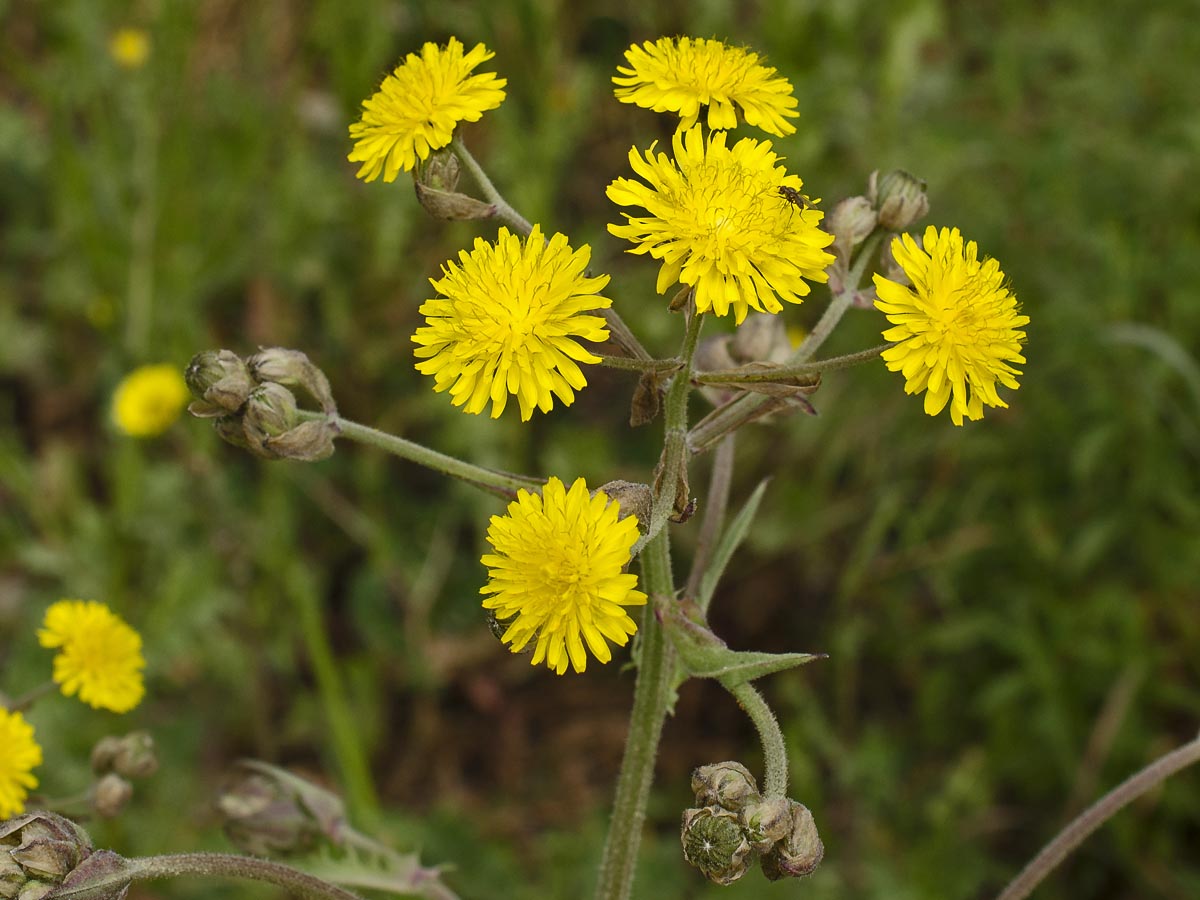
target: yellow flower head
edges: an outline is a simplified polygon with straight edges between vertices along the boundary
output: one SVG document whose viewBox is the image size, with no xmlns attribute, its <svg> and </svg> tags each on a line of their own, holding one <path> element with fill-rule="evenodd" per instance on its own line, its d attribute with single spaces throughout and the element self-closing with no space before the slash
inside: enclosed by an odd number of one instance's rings
<svg viewBox="0 0 1200 900">
<path fill-rule="evenodd" d="M 579 339 L 600 343 L 609 337 L 602 317 L 585 313 L 609 307 L 612 301 L 596 294 L 608 284 L 608 275 L 590 278 L 583 275 L 591 257 L 588 244 L 573 252 L 562 233 L 546 242 L 536 224 L 527 241 L 501 227 L 495 244 L 477 238 L 472 252 L 459 251 L 460 266 L 451 261 L 444 265 L 442 277 L 430 282 L 443 297 L 428 300 L 419 308 L 428 323 L 413 334 L 418 371 L 435 377 L 435 391 L 450 391 L 453 404 L 478 415 L 491 400 L 491 417 L 502 414 L 510 394 L 517 396 L 523 421 L 529 420 L 535 407 L 547 413 L 552 407 L 554 394 L 566 406 L 574 401 L 574 391 L 587 385 L 578 363 L 596 363 L 601 360 L 577 343 Z"/>
<path fill-rule="evenodd" d="M 38 781 L 31 770 L 42 763 L 42 750 L 34 738 L 33 728 L 19 712 L 11 712 L 0 705 L 0 789 L 0 821 L 18 815 L 24 811 L 28 790 L 37 787 Z"/>
<path fill-rule="evenodd" d="M 782 308 L 781 300 L 798 304 L 811 290 L 805 279 L 822 282 L 834 257 L 824 250 L 834 239 L 817 226 L 824 214 L 810 205 L 792 203 L 779 189 L 790 188 L 798 195 L 803 184 L 800 178 L 786 173 L 769 141 L 741 140 L 728 149 L 725 132 L 712 132 L 706 142 L 698 125 L 673 137 L 674 159 L 655 153 L 652 144 L 644 159 L 634 147 L 628 157 L 634 172 L 649 183 L 620 177 L 610 184 L 606 194 L 616 205 L 643 207 L 650 215 L 638 218 L 623 212 L 628 224 L 608 226 L 611 233 L 635 243 L 632 252 L 663 260 L 656 287 L 660 295 L 677 282 L 694 287 L 696 310 L 724 316 L 732 311 L 739 325 L 751 309 L 777 314 Z"/>
<path fill-rule="evenodd" d="M 791 84 L 773 68 L 762 65 L 758 54 L 714 40 L 669 37 L 629 47 L 625 55 L 630 67 L 618 66 L 619 75 L 612 78 L 615 96 L 621 101 L 659 112 L 676 112 L 681 118 L 679 129 L 684 131 L 698 122 L 701 106 L 708 106 L 707 125 L 712 130 L 733 129 L 737 124 L 735 105 L 740 106 L 745 122 L 779 137 L 794 133 L 796 129 L 785 117 L 798 117 Z"/>
<path fill-rule="evenodd" d="M 124 378 L 117 387 L 113 397 L 112 412 L 114 422 L 121 431 L 133 437 L 152 437 L 161 434 L 176 421 L 189 399 L 189 393 L 182 372 L 171 364 L 158 364 L 139 367 Z"/>
<path fill-rule="evenodd" d="M 1029 317 L 1021 315 L 1015 297 L 1004 284 L 1004 276 L 996 259 L 978 260 L 977 242 L 965 243 L 958 229 L 927 227 L 921 247 L 908 233 L 894 239 L 891 252 L 913 285 L 903 285 L 876 274 L 874 278 L 878 297 L 875 304 L 894 326 L 882 333 L 885 340 L 899 343 L 881 353 L 890 371 L 901 371 L 906 379 L 905 392 L 911 395 L 925 390 L 924 410 L 935 416 L 949 403 L 953 424 L 962 426 L 964 416 L 974 421 L 982 418 L 984 406 L 1008 407 L 996 392 L 997 383 L 1017 390 L 1020 371 L 1009 364 L 1026 362 L 1021 352 Z"/>
<path fill-rule="evenodd" d="M 498 107 L 504 99 L 506 81 L 492 73 L 470 75 L 475 67 L 495 55 L 480 43 L 464 56 L 463 44 L 453 37 L 444 48 L 431 42 L 423 45 L 420 57 L 412 53 L 382 83 L 378 91 L 364 102 L 361 120 L 349 126 L 349 134 L 356 144 L 347 159 L 363 163 L 356 176 L 369 182 L 383 175 L 385 182 L 393 182 L 401 170 L 409 171 L 434 150 L 449 145 L 458 122 L 479 120 L 485 111 Z"/>
<path fill-rule="evenodd" d="M 577 479 L 568 492 L 561 480 L 551 477 L 540 494 L 520 490 L 504 516 L 492 516 L 487 537 L 495 552 L 480 559 L 489 570 L 489 582 L 479 592 L 491 596 L 481 604 L 507 626 L 501 638 L 515 654 L 536 638 L 532 664 L 545 663 L 561 675 L 569 662 L 576 672 L 584 672 L 587 659 L 583 643 L 602 664 L 612 659 L 606 639 L 623 647 L 638 628 L 623 607 L 645 604 L 647 596 L 636 589 L 637 576 L 622 572 L 638 535 L 636 516 L 618 519 L 619 505 L 600 490 L 590 497 L 584 478 Z"/>
<path fill-rule="evenodd" d="M 131 70 L 141 68 L 148 58 L 150 50 L 150 42 L 148 34 L 142 29 L 130 27 L 122 27 L 114 33 L 109 42 L 109 52 L 114 61 L 123 68 Z"/>
<path fill-rule="evenodd" d="M 65 696 L 79 695 L 80 700 L 93 707 L 124 713 L 137 706 L 144 694 L 142 670 L 146 664 L 141 652 L 141 636 L 101 602 L 65 599 L 50 605 L 38 635 L 41 646 L 60 649 L 53 662 L 53 678 Z"/>
</svg>

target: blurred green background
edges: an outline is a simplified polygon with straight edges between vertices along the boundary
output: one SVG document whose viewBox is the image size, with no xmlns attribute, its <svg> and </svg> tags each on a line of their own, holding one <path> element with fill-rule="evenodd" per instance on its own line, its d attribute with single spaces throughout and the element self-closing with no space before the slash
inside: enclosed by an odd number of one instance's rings
<svg viewBox="0 0 1200 900">
<path fill-rule="evenodd" d="M 409 338 L 437 267 L 494 225 L 430 223 L 406 185 L 356 182 L 346 126 L 392 64 L 427 40 L 485 41 L 510 96 L 464 135 L 499 187 L 529 219 L 593 245 L 595 268 L 615 275 L 609 295 L 654 353 L 674 353 L 680 325 L 653 291 L 654 271 L 603 230 L 618 214 L 603 196 L 630 147 L 668 136 L 674 122 L 614 101 L 609 80 L 629 42 L 685 33 L 752 45 L 795 84 L 800 131 L 776 143 L 824 206 L 863 189 L 872 168 L 903 167 L 929 180 L 932 224 L 958 226 L 1001 264 L 1030 318 L 1027 369 L 1010 407 L 960 429 L 928 416 L 881 365 L 833 374 L 813 398 L 821 413 L 753 431 L 741 440 L 734 503 L 774 472 L 760 520 L 714 602 L 716 628 L 736 648 L 829 652 L 830 660 L 762 682 L 790 739 L 795 796 L 814 810 L 828 853 L 811 879 L 768 886 L 755 872 L 728 890 L 708 886 L 679 857 L 677 829 L 693 766 L 733 757 L 760 768 L 754 732 L 720 688 L 688 683 L 666 728 L 636 897 L 979 898 L 990 896 L 1089 799 L 1195 733 L 1200 719 L 1200 301 L 1200 36 L 1194 3 L 899 2 L 475 3 L 0 0 L 0 686 L 16 695 L 49 677 L 49 657 L 33 635 L 47 605 L 62 596 L 105 600 L 146 637 L 149 695 L 125 718 L 50 696 L 29 713 L 47 757 L 38 773 L 47 796 L 67 796 L 87 785 L 87 750 L 103 734 L 148 727 L 160 743 L 162 767 L 119 819 L 93 826 L 98 844 L 129 854 L 226 847 L 210 805 L 236 759 L 248 755 L 290 766 L 344 790 L 364 827 L 456 869 L 446 879 L 465 898 L 582 897 L 591 887 L 633 684 L 617 664 L 560 679 L 507 654 L 484 629 L 478 602 L 484 529 L 500 502 L 349 443 L 323 464 L 264 463 L 218 441 L 205 423 L 184 417 L 164 437 L 139 442 L 116 433 L 108 415 L 114 384 L 141 362 L 185 363 L 199 349 L 303 348 L 329 375 L 343 414 L 483 464 L 567 478 L 646 480 L 660 427 L 626 428 L 631 377 L 600 371 L 575 405 L 527 423 L 463 416 L 414 371 Z M 1039 899 L 1200 897 L 1200 773 L 1185 773 L 1119 815 L 1042 888 Z M 141 897 L 273 897 L 269 890 L 184 881 L 137 888 Z M 120 26 L 145 28 L 153 49 L 141 70 L 118 68 L 107 45 Z M 846 352 L 877 343 L 882 317 L 868 310 L 850 315 L 827 349 Z M 787 321 L 810 326 L 823 305 L 820 290 Z M 702 504 L 707 459 L 692 468 Z"/>
</svg>

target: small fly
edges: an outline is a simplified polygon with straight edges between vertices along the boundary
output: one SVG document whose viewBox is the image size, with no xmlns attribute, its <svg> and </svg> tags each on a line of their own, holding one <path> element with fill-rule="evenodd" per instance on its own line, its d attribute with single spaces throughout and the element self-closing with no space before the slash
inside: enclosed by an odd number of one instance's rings
<svg viewBox="0 0 1200 900">
<path fill-rule="evenodd" d="M 803 210 L 813 207 L 809 198 L 795 189 L 790 187 L 782 185 L 778 187 L 778 194 L 787 202 Z"/>
</svg>

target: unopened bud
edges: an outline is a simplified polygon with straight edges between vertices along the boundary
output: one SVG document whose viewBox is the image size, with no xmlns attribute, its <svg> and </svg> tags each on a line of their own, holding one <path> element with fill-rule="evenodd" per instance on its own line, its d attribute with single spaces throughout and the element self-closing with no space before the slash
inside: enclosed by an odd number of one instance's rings
<svg viewBox="0 0 1200 900">
<path fill-rule="evenodd" d="M 110 772 L 99 779 L 94 785 L 92 797 L 92 805 L 97 815 L 103 818 L 112 818 L 118 815 L 124 808 L 132 797 L 133 791 L 132 785 L 124 778 L 114 772 Z"/>
<path fill-rule="evenodd" d="M 242 764 L 253 772 L 217 800 L 217 808 L 224 820 L 224 829 L 230 840 L 243 851 L 257 855 L 283 854 L 306 852 L 324 840 L 340 846 L 345 826 L 344 806 L 336 795 L 282 769 L 261 762 L 248 761 Z"/>
<path fill-rule="evenodd" d="M 497 209 L 495 205 L 484 202 L 465 194 L 440 190 L 436 188 L 426 186 L 418 181 L 413 184 L 419 204 L 434 218 L 452 221 L 487 219 L 495 216 Z"/>
<path fill-rule="evenodd" d="M 648 526 L 653 502 L 653 493 L 649 485 L 614 479 L 597 489 L 619 505 L 619 520 L 631 515 L 637 518 L 639 525 Z"/>
<path fill-rule="evenodd" d="M 114 771 L 125 778 L 140 778 L 147 777 L 157 771 L 158 763 L 152 736 L 146 731 L 136 731 L 121 737 L 107 736 L 101 739 L 94 747 L 91 754 L 91 766 L 94 774 L 101 775 Z"/>
<path fill-rule="evenodd" d="M 428 158 L 418 164 L 416 175 L 418 184 L 444 192 L 453 192 L 457 188 L 461 170 L 459 158 L 453 150 L 445 148 L 432 152 Z"/>
<path fill-rule="evenodd" d="M 740 879 L 748 870 L 752 861 L 752 849 L 744 835 L 736 814 L 717 807 L 706 807 L 698 809 L 686 809 L 683 814 L 681 840 L 685 859 L 700 871 L 710 881 L 720 885 L 728 885 Z"/>
<path fill-rule="evenodd" d="M 741 812 L 741 819 L 747 838 L 756 851 L 764 854 L 789 832 L 792 822 L 790 804 L 793 802 L 784 797 L 763 798 L 758 802 L 747 805 Z"/>
<path fill-rule="evenodd" d="M 824 848 L 811 813 L 804 805 L 790 799 L 790 825 L 787 834 L 767 853 L 761 859 L 763 871 L 767 878 L 772 881 L 787 877 L 800 877 L 808 875 L 815 870 L 823 858 Z"/>
<path fill-rule="evenodd" d="M 217 418 L 213 423 L 214 429 L 221 439 L 237 447 L 255 452 L 246 436 L 241 415 L 228 415 Z"/>
<path fill-rule="evenodd" d="M 199 401 L 188 408 L 192 414 L 201 417 L 210 417 L 239 410 L 253 389 L 254 383 L 246 363 L 230 350 L 207 351 L 196 354 L 185 371 L 185 380 L 192 394 Z"/>
<path fill-rule="evenodd" d="M 92 844 L 85 831 L 68 819 L 49 812 L 33 812 L 0 822 L 0 900 L 34 900 L 49 895 L 84 865 L 93 852 Z M 116 898 L 116 893 L 105 895 Z"/>
<path fill-rule="evenodd" d="M 835 237 L 832 251 L 845 261 L 849 259 L 851 251 L 869 236 L 878 223 L 878 215 L 870 200 L 862 195 L 842 199 L 834 206 L 826 220 L 826 227 Z"/>
<path fill-rule="evenodd" d="M 294 395 L 283 385 L 269 381 L 255 389 L 248 399 L 243 417 L 243 425 L 246 436 L 252 445 L 260 445 L 269 438 L 278 437 L 298 425 L 298 411 Z"/>
<path fill-rule="evenodd" d="M 700 806 L 718 806 L 733 812 L 739 812 L 749 803 L 758 801 L 760 797 L 756 780 L 746 767 L 734 760 L 698 767 L 692 773 L 691 788 Z"/>
<path fill-rule="evenodd" d="M 312 363 L 304 352 L 280 347 L 263 348 L 246 361 L 254 380 L 261 384 L 275 383 L 288 387 L 300 387 L 315 399 L 324 413 L 336 413 L 336 407 L 328 380 L 322 371 Z"/>
<path fill-rule="evenodd" d="M 753 362 L 782 362 L 790 355 L 791 349 L 786 327 L 780 316 L 765 313 L 753 312 L 738 327 L 729 347 L 729 352 L 738 364 Z"/>
<path fill-rule="evenodd" d="M 878 213 L 880 225 L 891 231 L 902 231 L 929 212 L 929 203 L 926 194 L 926 182 L 902 170 L 894 170 L 882 176 L 876 171 L 869 177 L 868 196 Z"/>
</svg>

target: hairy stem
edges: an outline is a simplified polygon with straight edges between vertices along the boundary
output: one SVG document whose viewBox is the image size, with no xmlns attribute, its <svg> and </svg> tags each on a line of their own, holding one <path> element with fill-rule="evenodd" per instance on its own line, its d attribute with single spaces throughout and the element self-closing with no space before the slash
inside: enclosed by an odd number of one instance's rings
<svg viewBox="0 0 1200 900">
<path fill-rule="evenodd" d="M 811 359 L 816 352 L 832 333 L 855 298 L 859 284 L 867 266 L 875 257 L 878 246 L 882 237 L 882 232 L 877 231 L 864 242 L 855 258 L 855 262 L 846 279 L 843 290 L 834 296 L 817 324 L 789 359 L 788 364 L 797 364 L 806 362 Z"/>
<path fill-rule="evenodd" d="M 496 208 L 496 216 L 524 236 L 528 236 L 532 231 L 533 226 L 508 203 L 495 187 L 486 173 L 466 147 L 460 136 L 455 135 L 452 140 L 452 146 L 459 158 L 469 171 L 488 201 Z"/>
<path fill-rule="evenodd" d="M 262 881 L 278 886 L 296 895 L 314 900 L 362 900 L 358 895 L 289 866 L 263 859 L 232 854 L 210 853 L 186 853 L 121 860 L 113 855 L 116 863 L 110 874 L 94 874 L 71 887 L 60 887 L 51 893 L 58 900 L 97 900 L 118 896 L 121 890 L 132 881 L 151 880 L 193 875 Z"/>
<path fill-rule="evenodd" d="M 650 371 L 659 372 L 672 372 L 682 367 L 683 361 L 677 358 L 663 360 L 638 358 L 626 356 L 609 356 L 597 354 L 600 358 L 600 364 L 610 368 L 642 372 Z"/>
<path fill-rule="evenodd" d="M 1181 770 L 1200 761 L 1200 736 L 1189 743 L 1159 758 L 1119 785 L 1074 819 L 1049 843 L 1038 854 L 1000 894 L 997 900 L 1025 900 L 1044 878 L 1088 837 L 1124 807 Z"/>
<path fill-rule="evenodd" d="M 664 528 L 674 507 L 676 488 L 684 461 L 687 433 L 687 404 L 692 385 L 692 363 L 704 316 L 693 313 L 689 321 L 680 355 L 682 362 L 681 368 L 673 377 L 664 402 L 664 447 L 662 457 L 662 471 L 657 481 L 659 488 L 655 496 L 646 533 L 635 544 L 632 551 L 635 555 Z"/>
<path fill-rule="evenodd" d="M 450 476 L 458 478 L 504 497 L 513 498 L 518 489 L 533 489 L 542 487 L 542 480 L 486 468 L 474 465 L 397 436 L 334 415 L 332 419 L 343 437 L 369 445 Z M 301 410 L 299 417 L 304 420 L 325 418 L 325 414 Z"/>
<path fill-rule="evenodd" d="M 639 639 L 638 669 L 630 725 L 618 779 L 612 817 L 607 835 L 595 895 L 596 900 L 627 900 L 631 893 L 648 797 L 653 778 L 655 760 L 667 709 L 675 667 L 675 650 L 665 635 L 656 610 L 657 604 L 675 602 L 668 533 L 664 528 L 647 546 L 641 557 L 643 586 L 651 598 L 643 610 Z"/>
<path fill-rule="evenodd" d="M 732 679 L 720 679 L 720 683 L 730 692 L 754 724 L 759 734 L 764 754 L 764 797 L 770 799 L 786 796 L 788 784 L 788 762 L 785 742 L 777 720 L 761 694 L 748 682 L 735 683 Z"/>
<path fill-rule="evenodd" d="M 780 381 L 791 377 L 817 375 L 826 372 L 849 368 L 874 360 L 885 350 L 895 343 L 885 343 L 869 349 L 846 355 L 821 360 L 790 365 L 785 364 L 775 368 L 747 372 L 743 370 L 709 371 L 696 374 L 695 379 L 702 383 L 734 384 L 739 383 L 767 383 Z"/>
</svg>

